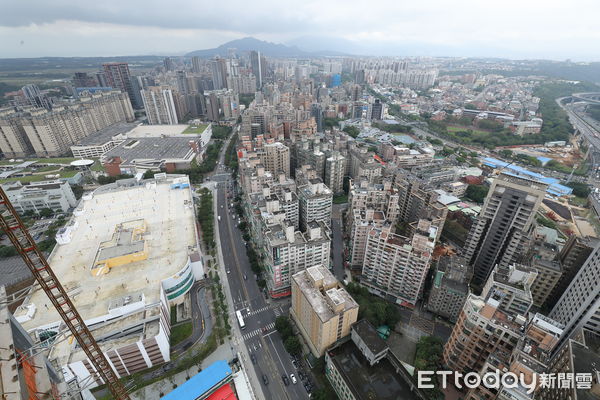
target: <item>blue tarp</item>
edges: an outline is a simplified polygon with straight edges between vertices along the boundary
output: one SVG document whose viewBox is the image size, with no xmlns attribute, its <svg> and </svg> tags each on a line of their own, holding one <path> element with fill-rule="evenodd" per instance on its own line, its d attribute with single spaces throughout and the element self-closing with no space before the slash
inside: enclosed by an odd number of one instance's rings
<svg viewBox="0 0 600 400">
<path fill-rule="evenodd" d="M 569 187 L 560 184 L 558 179 L 544 176 L 538 173 L 526 169 L 522 167 L 489 157 L 483 159 L 483 164 L 496 169 L 506 168 L 507 172 L 511 172 L 518 177 L 525 177 L 539 181 L 548 184 L 547 194 L 548 193 L 555 196 L 571 195 L 573 189 Z"/>
<path fill-rule="evenodd" d="M 233 373 L 231 369 L 225 360 L 220 360 L 215 362 L 197 374 L 168 394 L 162 397 L 163 400 L 195 400 L 224 380 Z"/>
</svg>

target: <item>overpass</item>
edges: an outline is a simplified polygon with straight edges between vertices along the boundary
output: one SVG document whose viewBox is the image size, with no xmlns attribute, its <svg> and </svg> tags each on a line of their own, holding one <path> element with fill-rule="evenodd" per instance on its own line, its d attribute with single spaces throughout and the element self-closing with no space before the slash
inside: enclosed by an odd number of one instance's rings
<svg viewBox="0 0 600 400">
<path fill-rule="evenodd" d="M 575 93 L 570 96 L 577 100 L 587 102 L 592 104 L 596 104 L 600 105 L 600 92 L 591 92 L 587 93 Z"/>
</svg>

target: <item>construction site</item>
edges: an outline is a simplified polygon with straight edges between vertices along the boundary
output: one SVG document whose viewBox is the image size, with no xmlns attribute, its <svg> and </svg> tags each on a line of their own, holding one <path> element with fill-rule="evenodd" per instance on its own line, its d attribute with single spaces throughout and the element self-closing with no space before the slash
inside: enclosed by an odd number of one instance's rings
<svg viewBox="0 0 600 400">
<path fill-rule="evenodd" d="M 103 186 L 84 196 L 69 222 L 67 231 L 59 232 L 61 239 L 48 258 L 49 263 L 111 365 L 120 378 L 170 360 L 170 306 L 183 301 L 195 281 L 203 276 L 204 272 L 199 252 L 192 194 L 187 177 L 158 174 L 151 180 L 130 179 Z M 50 349 L 48 358 L 56 367 L 61 369 L 66 382 L 77 381 L 79 387 L 91 388 L 102 383 L 94 373 L 92 364 L 39 285 L 34 285 L 22 304 L 15 313 L 15 318 L 34 339 Z"/>
</svg>

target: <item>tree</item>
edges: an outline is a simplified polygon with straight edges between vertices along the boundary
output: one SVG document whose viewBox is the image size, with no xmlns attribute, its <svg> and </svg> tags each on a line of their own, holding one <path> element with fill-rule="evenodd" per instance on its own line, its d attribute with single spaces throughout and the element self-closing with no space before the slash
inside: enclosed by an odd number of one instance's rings
<svg viewBox="0 0 600 400">
<path fill-rule="evenodd" d="M 76 199 L 80 199 L 82 197 L 84 190 L 82 186 L 80 185 L 72 185 L 71 188 L 76 198 Z"/>
<path fill-rule="evenodd" d="M 40 216 L 46 218 L 51 216 L 54 215 L 54 211 L 52 209 L 48 208 L 45 208 L 41 210 L 40 209 L 39 214 Z"/>
<path fill-rule="evenodd" d="M 465 195 L 468 198 L 475 202 L 479 203 L 483 203 L 487 194 L 489 190 L 488 186 L 482 185 L 469 185 L 467 188 Z"/>
<path fill-rule="evenodd" d="M 12 246 L 4 246 L 0 245 L 0 258 L 4 258 L 13 256 L 17 255 L 17 253 L 16 249 Z"/>
<path fill-rule="evenodd" d="M 287 352 L 292 355 L 296 355 L 300 354 L 302 349 L 301 344 L 297 336 L 291 336 L 284 340 L 284 346 Z"/>
<path fill-rule="evenodd" d="M 511 159 L 513 155 L 513 153 L 511 150 L 505 149 L 501 149 L 499 153 L 501 157 L 509 159 Z"/>
<path fill-rule="evenodd" d="M 355 138 L 359 135 L 360 132 L 358 128 L 354 126 L 347 126 L 342 130 L 352 137 Z"/>
<path fill-rule="evenodd" d="M 157 172 L 150 170 L 146 170 L 143 175 L 143 179 L 151 179 L 155 176 L 153 175 Z"/>
<path fill-rule="evenodd" d="M 589 186 L 588 185 L 584 183 L 571 181 L 571 182 L 566 183 L 565 185 L 572 188 L 573 190 L 573 194 L 578 197 L 587 198 L 591 191 Z"/>
<path fill-rule="evenodd" d="M 275 324 L 275 328 L 280 334 L 284 340 L 284 341 L 289 337 L 293 335 L 293 330 L 290 322 L 288 317 L 284 316 L 280 316 L 276 318 Z"/>
</svg>

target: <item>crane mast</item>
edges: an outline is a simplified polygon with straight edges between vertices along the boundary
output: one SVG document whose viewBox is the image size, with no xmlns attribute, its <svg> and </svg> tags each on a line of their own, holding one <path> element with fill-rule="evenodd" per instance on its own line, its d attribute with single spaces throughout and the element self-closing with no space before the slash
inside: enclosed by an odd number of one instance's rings
<svg viewBox="0 0 600 400">
<path fill-rule="evenodd" d="M 128 400 L 129 396 L 125 388 L 114 371 L 80 315 L 73 304 L 67 293 L 52 270 L 43 253 L 39 250 L 4 191 L 0 186 L 0 227 L 4 231 L 40 286 L 46 294 L 97 372 L 98 376 L 105 383 L 116 400 Z"/>
</svg>

